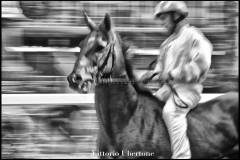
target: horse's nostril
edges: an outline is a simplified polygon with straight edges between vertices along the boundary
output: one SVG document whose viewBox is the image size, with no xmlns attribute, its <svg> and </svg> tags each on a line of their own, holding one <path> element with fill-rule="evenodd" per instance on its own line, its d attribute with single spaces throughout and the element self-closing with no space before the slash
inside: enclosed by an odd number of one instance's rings
<svg viewBox="0 0 240 160">
<path fill-rule="evenodd" d="M 82 79 L 82 77 L 80 76 L 76 76 L 76 80 L 78 81 L 81 81 Z"/>
<path fill-rule="evenodd" d="M 73 85 L 74 83 L 75 85 L 78 81 L 82 81 L 82 77 L 78 75 L 74 74 L 70 74 L 67 78 L 68 82 Z"/>
<path fill-rule="evenodd" d="M 76 81 L 76 75 L 74 74 L 70 74 L 67 78 L 68 82 L 71 84 L 75 83 Z"/>
</svg>

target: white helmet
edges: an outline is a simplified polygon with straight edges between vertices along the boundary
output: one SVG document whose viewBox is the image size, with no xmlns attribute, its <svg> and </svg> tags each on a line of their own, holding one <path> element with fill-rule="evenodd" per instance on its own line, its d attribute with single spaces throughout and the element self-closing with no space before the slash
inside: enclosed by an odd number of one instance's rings
<svg viewBox="0 0 240 160">
<path fill-rule="evenodd" d="M 158 4 L 155 9 L 154 16 L 154 17 L 158 17 L 160 14 L 174 11 L 184 16 L 185 17 L 189 16 L 188 15 L 188 10 L 186 5 L 185 2 L 181 1 L 162 1 L 159 3 Z"/>
</svg>

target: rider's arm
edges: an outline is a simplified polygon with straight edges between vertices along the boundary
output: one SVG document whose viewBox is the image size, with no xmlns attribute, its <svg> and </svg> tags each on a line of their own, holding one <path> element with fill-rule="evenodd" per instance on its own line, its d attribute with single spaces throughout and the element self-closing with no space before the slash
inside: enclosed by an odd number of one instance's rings
<svg viewBox="0 0 240 160">
<path fill-rule="evenodd" d="M 201 78 L 205 76 L 209 69 L 211 64 L 212 46 L 211 44 L 203 35 L 199 34 L 195 34 L 193 38 L 192 45 L 189 56 L 190 56 L 190 61 L 184 64 L 181 68 L 181 69 L 174 70 L 171 72 L 171 76 L 175 79 L 178 79 L 180 76 L 182 81 L 183 80 L 187 82 L 197 82 L 202 79 Z"/>
<path fill-rule="evenodd" d="M 189 72 L 190 71 L 192 75 L 188 77 L 187 76 L 187 81 L 197 81 L 209 71 L 211 63 L 212 47 L 211 43 L 204 37 L 201 37 L 201 39 L 195 41 L 193 46 L 194 46 L 191 52 L 193 53 L 193 56 L 190 62 L 184 66 L 184 70 L 185 72 Z"/>
<path fill-rule="evenodd" d="M 141 78 L 141 82 L 142 81 L 145 83 L 149 81 L 155 77 L 158 78 L 160 77 L 162 70 L 162 60 L 163 56 L 161 53 L 158 57 L 156 64 L 154 69 L 146 72 Z"/>
</svg>

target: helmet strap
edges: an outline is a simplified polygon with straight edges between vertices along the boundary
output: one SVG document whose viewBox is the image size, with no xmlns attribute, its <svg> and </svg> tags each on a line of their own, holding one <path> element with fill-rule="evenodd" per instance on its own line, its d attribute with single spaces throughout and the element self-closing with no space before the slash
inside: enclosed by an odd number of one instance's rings
<svg viewBox="0 0 240 160">
<path fill-rule="evenodd" d="M 175 12 L 171 12 L 170 14 L 171 14 L 174 24 L 173 28 L 172 29 L 170 34 L 172 34 L 175 30 L 179 22 L 180 22 L 184 19 L 186 18 L 182 15 L 180 15 L 176 20 L 174 16 Z"/>
<path fill-rule="evenodd" d="M 177 24 L 183 20 L 184 19 L 186 18 L 182 15 L 179 15 L 181 16 L 176 19 L 177 20 L 174 19 L 175 24 Z"/>
</svg>

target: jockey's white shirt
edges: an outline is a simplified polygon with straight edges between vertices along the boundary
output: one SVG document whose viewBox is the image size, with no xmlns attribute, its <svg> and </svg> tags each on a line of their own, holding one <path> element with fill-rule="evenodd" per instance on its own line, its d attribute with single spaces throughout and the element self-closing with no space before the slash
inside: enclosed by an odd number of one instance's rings
<svg viewBox="0 0 240 160">
<path fill-rule="evenodd" d="M 186 159 L 191 158 L 190 144 L 186 133 L 187 127 L 187 121 L 186 117 L 188 113 L 191 109 L 195 107 L 200 100 L 200 95 L 203 89 L 202 82 L 205 80 L 211 64 L 212 46 L 210 42 L 204 36 L 201 32 L 194 27 L 190 26 L 183 21 L 181 21 L 177 26 L 175 32 L 161 44 L 160 49 L 160 54 L 158 58 L 158 62 L 156 68 L 160 70 L 160 78 L 164 80 L 169 79 L 169 74 L 170 72 L 174 80 L 172 86 L 175 90 L 178 96 L 175 95 L 167 84 L 164 84 L 154 95 L 164 101 L 166 101 L 162 114 L 170 136 L 172 155 L 172 159 Z M 183 103 L 179 99 L 189 106 L 187 108 L 183 108 L 179 107 L 179 104 Z"/>
<path fill-rule="evenodd" d="M 174 33 L 163 42 L 160 47 L 160 54 L 157 62 L 161 64 L 161 74 L 160 78 L 168 79 L 168 73 L 171 72 L 174 79 L 174 83 L 173 87 L 176 91 L 181 99 L 186 103 L 190 105 L 194 105 L 198 103 L 200 99 L 200 95 L 203 89 L 202 82 L 205 80 L 211 64 L 212 46 L 208 39 L 196 28 L 187 24 L 179 25 L 179 28 L 177 32 L 178 33 Z"/>
</svg>

